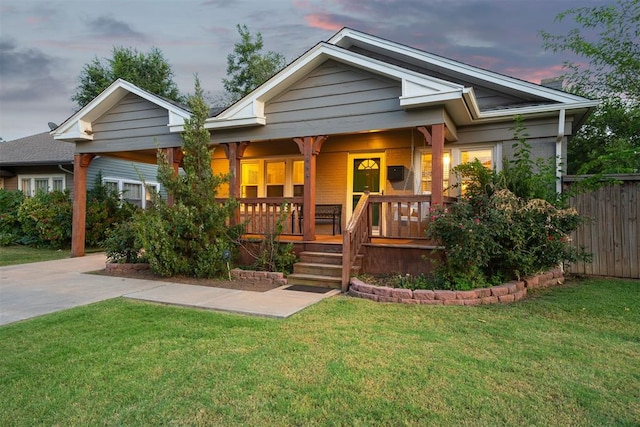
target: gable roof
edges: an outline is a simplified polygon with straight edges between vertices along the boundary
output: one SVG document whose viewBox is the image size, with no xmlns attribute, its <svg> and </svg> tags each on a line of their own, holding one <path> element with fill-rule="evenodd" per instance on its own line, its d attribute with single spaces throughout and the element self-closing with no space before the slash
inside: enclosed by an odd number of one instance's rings
<svg viewBox="0 0 640 427">
<path fill-rule="evenodd" d="M 68 164 L 73 163 L 75 148 L 74 144 L 54 140 L 48 131 L 43 133 L 37 134 L 14 140 L 0 143 L 0 166 L 38 165 L 53 164 Z"/>
<path fill-rule="evenodd" d="M 399 81 L 402 93 L 398 101 L 400 106 L 407 110 L 443 104 L 457 125 L 509 119 L 518 114 L 557 114 L 561 110 L 576 110 L 582 117 L 599 102 L 561 91 L 534 84 L 435 55 L 345 27 L 326 42 L 319 43 L 252 92 L 216 116 L 208 118 L 205 128 L 216 129 L 266 125 L 265 104 L 282 93 L 326 60 L 332 59 L 354 67 Z M 513 105 L 481 110 L 473 86 L 430 75 L 427 70 L 438 70 L 440 75 L 453 75 L 462 76 L 464 81 L 478 82 L 506 93 L 524 97 L 529 101 Z M 183 126 L 173 126 L 171 131 L 181 131 Z"/>
<path fill-rule="evenodd" d="M 167 126 L 175 126 L 183 124 L 185 119 L 190 118 L 190 113 L 187 107 L 149 92 L 123 79 L 117 79 L 99 95 L 55 129 L 50 132 L 56 140 L 73 141 L 89 141 L 93 140 L 92 122 L 96 120 L 107 112 L 128 94 L 132 93 L 167 110 L 168 114 Z"/>
</svg>

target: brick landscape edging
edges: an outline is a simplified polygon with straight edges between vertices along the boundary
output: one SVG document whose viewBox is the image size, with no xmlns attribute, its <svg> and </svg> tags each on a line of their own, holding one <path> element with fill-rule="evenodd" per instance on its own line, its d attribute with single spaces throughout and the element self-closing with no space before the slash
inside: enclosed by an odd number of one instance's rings
<svg viewBox="0 0 640 427">
<path fill-rule="evenodd" d="M 259 271 L 245 270 L 237 268 L 230 271 L 232 278 L 236 279 L 240 279 L 245 281 L 249 281 L 274 284 L 280 286 L 288 285 L 287 280 L 281 272 L 273 272 Z"/>
<path fill-rule="evenodd" d="M 351 296 L 363 298 L 379 302 L 391 302 L 411 304 L 446 305 L 464 305 L 503 304 L 517 301 L 525 297 L 528 289 L 542 288 L 564 283 L 564 274 L 562 269 L 558 268 L 531 277 L 525 278 L 521 281 L 511 281 L 502 285 L 465 291 L 435 290 L 413 290 L 370 285 L 356 278 L 351 278 L 349 292 Z"/>
</svg>

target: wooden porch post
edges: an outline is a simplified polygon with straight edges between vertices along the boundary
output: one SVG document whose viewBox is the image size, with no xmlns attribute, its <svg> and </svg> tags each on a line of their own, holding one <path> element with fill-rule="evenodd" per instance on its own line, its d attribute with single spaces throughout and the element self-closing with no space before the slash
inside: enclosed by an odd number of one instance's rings
<svg viewBox="0 0 640 427">
<path fill-rule="evenodd" d="M 311 241 L 315 240 L 315 215 L 316 193 L 316 157 L 319 153 L 322 145 L 327 138 L 325 134 L 324 136 L 307 136 L 294 139 L 304 157 L 304 180 L 303 203 L 303 240 L 307 241 Z"/>
<path fill-rule="evenodd" d="M 431 125 L 431 133 L 424 127 L 420 127 L 416 128 L 424 135 L 426 141 L 432 148 L 432 178 L 431 201 L 432 205 L 442 205 L 443 201 L 444 171 L 443 160 L 445 136 L 445 125 L 441 122 L 440 124 Z"/>
<path fill-rule="evenodd" d="M 432 197 L 431 202 L 435 205 L 442 206 L 443 200 L 444 170 L 443 169 L 444 141 L 445 137 L 444 124 L 436 124 L 432 126 Z"/>
<path fill-rule="evenodd" d="M 229 184 L 229 196 L 238 199 L 241 197 L 241 160 L 247 147 L 250 143 L 247 141 L 240 142 L 224 143 L 222 144 L 229 162 L 229 170 L 231 177 Z M 237 208 L 234 215 L 231 219 L 233 225 L 240 223 L 240 212 Z"/>
<path fill-rule="evenodd" d="M 74 182 L 72 220 L 72 226 L 71 257 L 80 257 L 85 255 L 86 215 L 87 169 L 95 155 L 93 154 L 74 154 Z"/>
<path fill-rule="evenodd" d="M 183 156 L 182 147 L 170 147 L 168 148 L 164 148 L 162 149 L 166 157 L 168 162 L 172 167 L 174 171 L 174 175 L 177 175 L 179 172 L 179 168 L 182 161 Z M 171 194 L 167 194 L 167 204 L 171 206 L 174 204 L 174 196 Z"/>
</svg>

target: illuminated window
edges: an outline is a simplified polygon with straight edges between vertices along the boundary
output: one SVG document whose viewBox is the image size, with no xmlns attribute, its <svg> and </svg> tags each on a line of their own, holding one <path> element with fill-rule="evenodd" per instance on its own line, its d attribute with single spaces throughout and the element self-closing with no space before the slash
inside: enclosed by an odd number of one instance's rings
<svg viewBox="0 0 640 427">
<path fill-rule="evenodd" d="M 466 163 L 471 162 L 477 159 L 482 163 L 485 168 L 489 169 L 493 169 L 492 150 L 490 149 L 477 149 L 473 150 L 461 150 L 461 163 Z"/>
<path fill-rule="evenodd" d="M 241 192 L 240 197 L 245 198 L 270 197 L 302 197 L 304 189 L 304 161 L 296 159 L 267 158 L 269 159 L 252 159 L 241 162 Z"/>
<path fill-rule="evenodd" d="M 284 197 L 285 179 L 285 164 L 284 160 L 279 162 L 266 162 L 266 193 L 267 197 Z"/>
<path fill-rule="evenodd" d="M 254 198 L 258 197 L 258 189 L 259 163 L 242 163 L 241 168 L 241 197 L 246 198 Z"/>
<path fill-rule="evenodd" d="M 461 164 L 471 162 L 476 159 L 480 161 L 484 167 L 495 170 L 496 166 L 497 147 L 486 146 L 477 148 L 466 148 L 452 147 L 443 154 L 443 166 L 444 172 L 443 181 L 443 189 L 453 186 L 454 187 L 444 192 L 444 195 L 456 196 L 464 193 L 465 183 L 458 183 L 455 175 L 451 173 L 452 169 Z M 423 194 L 430 194 L 432 190 L 432 156 L 431 152 L 425 151 L 420 152 L 420 181 L 418 185 L 418 190 Z M 461 184 L 456 186 L 453 184 Z"/>
<path fill-rule="evenodd" d="M 293 197 L 302 197 L 304 192 L 304 161 L 293 161 L 293 172 L 292 176 L 293 186 Z"/>
<path fill-rule="evenodd" d="M 421 157 L 421 169 L 422 173 L 421 184 L 421 190 L 422 194 L 431 194 L 432 190 L 432 153 L 423 153 Z M 443 191 L 449 186 L 450 169 L 451 161 L 451 155 L 448 151 L 443 154 Z M 445 191 L 445 196 L 448 193 Z"/>
</svg>

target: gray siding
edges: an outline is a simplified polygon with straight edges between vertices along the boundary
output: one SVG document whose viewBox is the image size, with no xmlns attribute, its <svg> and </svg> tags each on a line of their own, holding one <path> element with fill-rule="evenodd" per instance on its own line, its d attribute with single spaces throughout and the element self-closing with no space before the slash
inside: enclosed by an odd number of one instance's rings
<svg viewBox="0 0 640 427">
<path fill-rule="evenodd" d="M 157 184 L 157 166 L 144 163 L 133 162 L 105 157 L 97 157 L 91 163 L 87 172 L 87 184 L 88 188 L 92 188 L 99 174 L 104 178 L 113 178 L 126 180 L 152 182 Z M 161 185 L 161 194 L 165 194 Z"/>
<path fill-rule="evenodd" d="M 180 146 L 182 141 L 179 134 L 170 134 L 168 126 L 168 111 L 151 102 L 130 93 L 124 97 L 121 101 L 93 123 L 93 141 L 78 143 L 76 152 L 92 153 L 126 151 L 133 149 L 154 149 L 160 147 L 167 147 Z"/>
<path fill-rule="evenodd" d="M 297 136 L 361 132 L 373 129 L 387 129 L 420 126 L 443 122 L 444 118 L 444 110 L 440 107 L 415 111 L 406 111 L 400 107 L 401 86 L 400 82 L 389 79 L 348 66 L 332 60 L 328 60 L 291 87 L 281 95 L 269 101 L 265 107 L 266 126 L 261 127 L 213 131 L 213 142 L 229 142 L 243 140 L 289 139 Z"/>
<path fill-rule="evenodd" d="M 436 78 L 460 84 L 466 87 L 473 87 L 474 91 L 480 110 L 489 110 L 502 107 L 521 105 L 551 103 L 550 101 L 527 94 L 499 90 L 497 86 L 490 86 L 485 82 L 468 77 L 461 74 L 450 72 L 445 73 L 441 70 L 433 68 L 426 68 L 424 63 L 418 64 L 411 62 L 411 57 L 404 60 L 397 58 L 393 58 L 382 53 L 373 52 L 353 45 L 349 50 L 357 53 L 411 70 Z"/>
<path fill-rule="evenodd" d="M 270 101 L 265 110 L 266 115 L 270 124 L 288 123 L 313 120 L 323 120 L 340 117 L 347 119 L 354 117 L 387 112 L 402 111 L 398 99 L 401 95 L 401 88 L 399 82 L 373 75 L 339 63 L 330 59 L 316 69 L 282 95 Z"/>
</svg>

